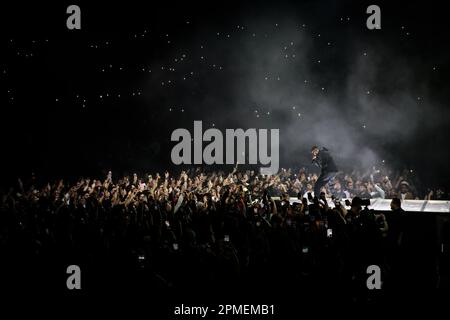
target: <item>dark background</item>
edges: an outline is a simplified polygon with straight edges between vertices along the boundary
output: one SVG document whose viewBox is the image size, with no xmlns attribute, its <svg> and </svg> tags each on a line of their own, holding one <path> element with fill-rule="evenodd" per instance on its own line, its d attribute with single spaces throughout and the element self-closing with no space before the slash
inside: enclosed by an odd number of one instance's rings
<svg viewBox="0 0 450 320">
<path fill-rule="evenodd" d="M 372 2 L 337 1 L 249 2 L 226 1 L 196 2 L 120 2 L 92 4 L 86 1 L 2 5 L 0 81 L 2 156 L 1 176 L 3 184 L 32 172 L 48 178 L 102 175 L 111 168 L 116 173 L 156 171 L 171 168 L 170 151 L 173 146 L 169 136 L 174 129 L 181 127 L 193 131 L 193 120 L 202 120 L 205 129 L 213 125 L 219 128 L 280 128 L 280 165 L 297 167 L 309 163 L 309 151 L 312 144 L 324 145 L 331 149 L 341 167 L 358 168 L 381 165 L 381 160 L 391 167 L 413 169 L 426 185 L 445 186 L 450 175 L 448 164 L 449 102 L 449 28 L 443 4 L 436 2 L 403 1 L 377 2 L 381 9 L 382 29 L 373 31 L 366 29 L 366 9 Z M 81 30 L 68 30 L 66 9 L 71 3 L 81 6 Z"/>
</svg>

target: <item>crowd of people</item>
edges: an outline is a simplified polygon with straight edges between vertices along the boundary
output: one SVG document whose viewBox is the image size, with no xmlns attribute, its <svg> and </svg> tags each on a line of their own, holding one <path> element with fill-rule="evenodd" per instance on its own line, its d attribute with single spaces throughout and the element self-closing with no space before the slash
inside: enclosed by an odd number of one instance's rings
<svg viewBox="0 0 450 320">
<path fill-rule="evenodd" d="M 105 270 L 127 277 L 114 277 L 114 288 L 132 284 L 145 289 L 147 285 L 165 291 L 218 290 L 235 286 L 255 289 L 269 284 L 277 289 L 287 286 L 352 288 L 352 297 L 370 299 L 366 294 L 366 268 L 370 265 L 380 265 L 393 280 L 402 266 L 401 257 L 408 240 L 404 230 L 401 200 L 417 198 L 417 191 L 407 176 L 401 175 L 393 181 L 378 171 L 372 171 L 367 174 L 338 174 L 332 183 L 322 188 L 320 196 L 312 194 L 317 175 L 302 169 L 297 172 L 283 168 L 278 175 L 264 176 L 250 170 L 241 173 L 236 166 L 231 173 L 217 172 L 207 173 L 195 168 L 172 177 L 169 172 L 141 177 L 136 174 L 115 180 L 111 171 L 101 180 L 81 178 L 73 184 L 60 180 L 42 185 L 35 176 L 22 180 L 1 195 L 0 222 L 0 249 L 8 272 L 28 271 L 16 267 L 33 265 L 37 269 L 49 273 L 50 260 L 55 265 L 79 264 L 87 270 L 89 280 L 86 285 L 91 290 L 107 287 L 110 280 L 105 274 Z M 365 199 L 373 197 L 393 198 L 391 214 L 376 213 L 366 208 Z M 332 197 L 335 203 L 333 209 L 328 206 L 327 197 Z M 396 285 L 387 276 L 386 286 Z M 434 198 L 440 195 L 429 193 L 426 197 Z M 291 202 L 290 197 L 297 197 L 298 201 Z"/>
</svg>

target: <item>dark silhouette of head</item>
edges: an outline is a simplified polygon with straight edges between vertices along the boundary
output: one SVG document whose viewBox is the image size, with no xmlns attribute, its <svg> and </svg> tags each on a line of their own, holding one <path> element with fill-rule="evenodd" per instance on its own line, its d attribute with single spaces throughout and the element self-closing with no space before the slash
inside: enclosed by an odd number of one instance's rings
<svg viewBox="0 0 450 320">
<path fill-rule="evenodd" d="M 392 210 L 396 210 L 401 209 L 401 200 L 398 198 L 396 197 L 391 200 L 390 206 Z"/>
</svg>

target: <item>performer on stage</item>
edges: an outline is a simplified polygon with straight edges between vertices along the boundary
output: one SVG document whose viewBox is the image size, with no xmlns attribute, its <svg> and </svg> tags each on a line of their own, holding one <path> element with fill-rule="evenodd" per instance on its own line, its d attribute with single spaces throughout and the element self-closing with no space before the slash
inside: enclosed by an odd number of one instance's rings
<svg viewBox="0 0 450 320">
<path fill-rule="evenodd" d="M 338 170 L 336 165 L 333 159 L 326 148 L 322 147 L 320 150 L 318 146 L 313 146 L 311 150 L 312 156 L 312 163 L 320 168 L 321 168 L 321 173 L 316 182 L 314 188 L 314 195 L 318 197 L 320 196 L 320 192 L 321 188 L 330 182 L 336 175 Z"/>
</svg>

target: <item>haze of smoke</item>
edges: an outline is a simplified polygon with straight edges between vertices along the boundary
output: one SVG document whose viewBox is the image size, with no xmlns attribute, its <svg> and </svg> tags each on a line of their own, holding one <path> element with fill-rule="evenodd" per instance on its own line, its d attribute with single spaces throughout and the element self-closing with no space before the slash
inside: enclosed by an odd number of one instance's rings
<svg viewBox="0 0 450 320">
<path fill-rule="evenodd" d="M 386 155 L 384 147 L 407 142 L 415 137 L 419 128 L 430 128 L 437 119 L 433 114 L 433 106 L 429 101 L 417 102 L 427 91 L 425 78 L 418 86 L 412 64 L 386 46 L 368 43 L 365 39 L 354 39 L 351 46 L 337 46 L 340 51 L 333 54 L 323 51 L 334 50 L 323 45 L 324 41 L 317 41 L 310 30 L 300 28 L 297 19 L 284 19 L 283 23 L 275 28 L 272 20 L 269 18 L 246 22 L 246 31 L 225 42 L 209 35 L 207 65 L 217 62 L 224 66 L 224 71 L 218 77 L 211 73 L 200 63 L 198 67 L 201 74 L 198 81 L 184 85 L 185 92 L 176 96 L 185 97 L 192 92 L 202 92 L 192 102 L 192 120 L 203 120 L 208 127 L 213 123 L 220 128 L 279 128 L 281 136 L 280 160 L 282 164 L 310 163 L 309 154 L 311 145 L 316 144 L 329 148 L 340 163 L 345 163 L 348 167 L 366 168 L 379 164 Z M 192 57 L 204 55 L 195 40 L 190 51 Z M 261 116 L 256 117 L 253 108 Z M 171 97 L 165 96 L 165 100 L 169 101 Z"/>
</svg>

